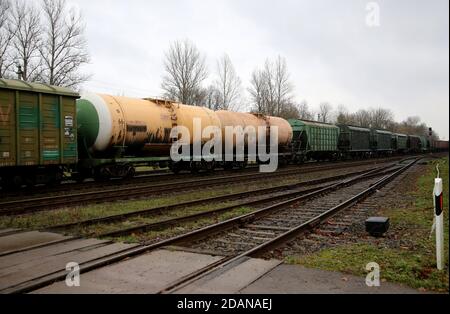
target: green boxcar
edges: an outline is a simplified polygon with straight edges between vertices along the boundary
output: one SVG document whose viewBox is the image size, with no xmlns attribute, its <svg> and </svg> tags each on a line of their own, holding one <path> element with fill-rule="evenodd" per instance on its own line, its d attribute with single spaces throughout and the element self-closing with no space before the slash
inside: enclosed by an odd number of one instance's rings
<svg viewBox="0 0 450 314">
<path fill-rule="evenodd" d="M 371 142 L 372 150 L 379 153 L 384 152 L 391 152 L 392 150 L 392 133 L 388 131 L 383 130 L 371 129 Z"/>
<path fill-rule="evenodd" d="M 421 141 L 419 136 L 413 135 L 408 135 L 408 139 L 407 144 L 408 148 L 408 152 L 413 153 L 420 153 L 421 151 Z"/>
<path fill-rule="evenodd" d="M 404 134 L 393 133 L 392 135 L 394 144 L 393 147 L 394 150 L 398 152 L 402 153 L 407 151 L 407 144 L 408 136 Z"/>
<path fill-rule="evenodd" d="M 54 170 L 63 165 L 69 165 L 77 163 L 76 100 L 80 95 L 67 88 L 57 87 L 39 83 L 29 83 L 24 81 L 0 79 L 0 174 L 2 178 L 13 175 L 18 176 L 22 174 L 26 176 L 37 175 L 32 169 L 49 167 Z M 38 175 L 43 176 L 42 172 Z"/>
<path fill-rule="evenodd" d="M 293 130 L 293 136 L 294 150 L 296 154 L 304 159 L 327 159 L 337 157 L 338 153 L 339 127 L 330 124 L 294 119 L 290 119 L 289 122 Z"/>
<path fill-rule="evenodd" d="M 429 151 L 430 146 L 429 143 L 428 139 L 424 136 L 419 136 L 420 140 L 420 148 L 422 152 L 426 152 Z"/>
<path fill-rule="evenodd" d="M 370 129 L 366 128 L 352 126 L 346 125 L 339 125 L 340 131 L 339 148 L 345 155 L 356 156 L 363 156 L 371 153 L 371 133 Z"/>
</svg>

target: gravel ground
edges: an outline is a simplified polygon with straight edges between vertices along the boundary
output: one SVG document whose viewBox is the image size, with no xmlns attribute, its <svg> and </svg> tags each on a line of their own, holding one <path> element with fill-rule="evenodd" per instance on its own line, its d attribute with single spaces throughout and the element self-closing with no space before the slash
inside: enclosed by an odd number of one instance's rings
<svg viewBox="0 0 450 314">
<path fill-rule="evenodd" d="M 283 259 L 290 257 L 313 253 L 326 248 L 353 243 L 369 243 L 382 244 L 386 247 L 393 248 L 402 248 L 414 246 L 414 240 L 399 235 L 402 230 L 393 225 L 383 238 L 375 238 L 368 235 L 365 231 L 364 221 L 371 216 L 377 216 L 379 211 L 385 208 L 389 208 L 395 206 L 395 208 L 406 208 L 414 203 L 414 197 L 405 193 L 414 188 L 418 178 L 423 174 L 426 168 L 425 165 L 417 164 L 402 174 L 384 187 L 379 191 L 357 205 L 347 209 L 320 226 L 310 233 L 302 235 L 283 246 L 267 254 L 265 257 Z"/>
</svg>

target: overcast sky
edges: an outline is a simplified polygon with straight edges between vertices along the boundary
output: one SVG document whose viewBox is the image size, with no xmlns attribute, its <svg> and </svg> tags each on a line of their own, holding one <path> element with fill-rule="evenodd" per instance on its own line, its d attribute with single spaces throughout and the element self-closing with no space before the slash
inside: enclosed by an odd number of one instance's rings
<svg viewBox="0 0 450 314">
<path fill-rule="evenodd" d="M 362 108 L 383 107 L 391 109 L 398 121 L 416 115 L 436 130 L 442 138 L 449 139 L 449 0 L 392 0 L 376 1 L 380 8 L 380 27 L 369 27 L 366 22 L 368 1 L 360 0 L 279 1 L 245 0 L 167 0 L 163 1 L 133 0 L 69 0 L 70 4 L 78 7 L 83 12 L 91 61 L 85 70 L 93 75 L 92 80 L 84 85 L 85 90 L 140 97 L 161 95 L 160 85 L 163 72 L 163 55 L 172 41 L 188 38 L 204 53 L 212 76 L 218 58 L 224 53 L 228 53 L 246 89 L 252 71 L 263 64 L 265 59 L 280 55 L 286 58 L 298 101 L 306 99 L 313 109 L 326 100 L 335 106 L 343 103 L 351 112 Z"/>
</svg>

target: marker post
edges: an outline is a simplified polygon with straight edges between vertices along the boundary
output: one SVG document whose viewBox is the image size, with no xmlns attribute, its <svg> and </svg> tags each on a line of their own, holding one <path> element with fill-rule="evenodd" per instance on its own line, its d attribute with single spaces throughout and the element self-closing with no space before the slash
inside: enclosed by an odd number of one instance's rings
<svg viewBox="0 0 450 314">
<path fill-rule="evenodd" d="M 444 251 L 444 231 L 443 208 L 443 185 L 442 178 L 439 178 L 439 170 L 437 167 L 438 175 L 435 179 L 435 184 L 433 193 L 434 199 L 435 219 L 436 241 L 436 254 L 437 270 L 444 270 L 444 258 L 445 260 Z"/>
</svg>

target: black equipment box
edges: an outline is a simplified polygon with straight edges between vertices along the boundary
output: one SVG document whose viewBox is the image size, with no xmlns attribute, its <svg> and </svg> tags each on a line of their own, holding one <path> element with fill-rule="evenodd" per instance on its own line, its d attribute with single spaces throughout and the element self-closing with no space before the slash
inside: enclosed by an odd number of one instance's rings
<svg viewBox="0 0 450 314">
<path fill-rule="evenodd" d="M 381 236 L 388 231 L 390 225 L 389 218 L 387 217 L 369 217 L 365 222 L 365 227 L 367 232 L 371 235 L 377 237 Z"/>
</svg>

